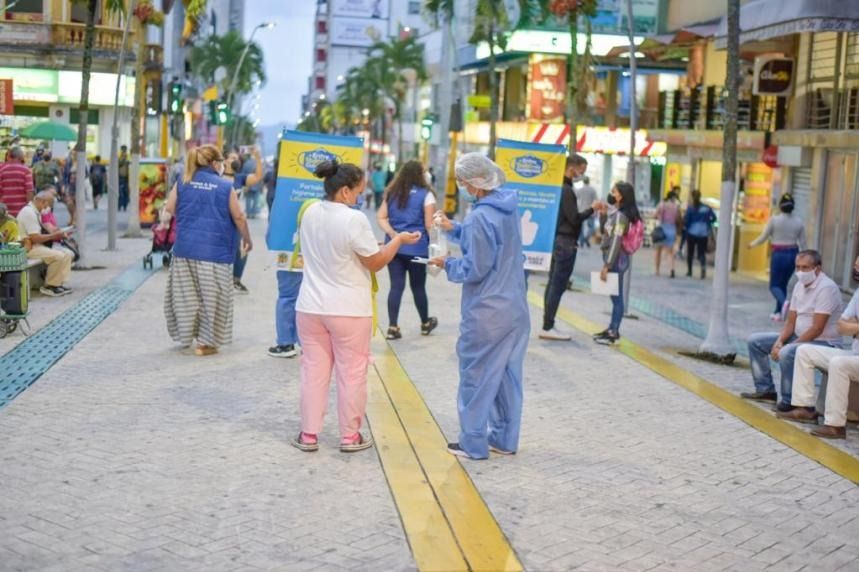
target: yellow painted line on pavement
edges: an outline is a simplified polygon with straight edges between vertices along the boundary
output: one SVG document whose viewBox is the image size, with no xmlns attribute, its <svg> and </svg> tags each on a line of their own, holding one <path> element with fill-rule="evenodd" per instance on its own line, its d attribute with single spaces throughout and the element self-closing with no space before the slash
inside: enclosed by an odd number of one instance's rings
<svg viewBox="0 0 859 572">
<path fill-rule="evenodd" d="M 377 433 L 384 442 L 377 447 L 404 523 L 413 523 L 406 530 L 419 570 L 521 571 L 523 567 L 509 542 L 469 476 L 457 459 L 446 451 L 447 441 L 422 397 L 404 370 L 396 355 L 386 343 L 374 341 L 375 369 L 377 376 L 370 376 L 375 402 L 382 391 L 389 399 L 390 411 L 384 412 L 377 402 L 369 413 L 374 427 L 374 439 Z M 452 551 L 449 546 L 442 546 L 435 541 L 436 534 L 429 526 L 441 526 L 437 518 L 422 527 L 417 524 L 426 519 L 426 502 L 412 502 L 412 491 L 419 479 L 425 479 L 421 485 L 431 488 L 437 503 L 436 509 L 441 511 L 464 561 L 461 566 L 439 567 L 434 559 L 440 557 L 439 553 Z M 403 456 L 407 446 L 409 455 L 414 455 L 420 470 L 411 461 L 398 466 L 394 456 Z M 384 443 L 390 434 L 395 435 L 387 448 Z M 443 540 L 447 538 L 447 532 L 437 533 Z M 405 435 L 408 444 L 402 443 L 401 433 Z M 391 415 L 391 411 L 397 416 L 399 427 Z M 376 382 L 381 386 L 377 392 Z"/>
<path fill-rule="evenodd" d="M 369 393 L 367 413 L 376 447 L 390 488 L 394 497 L 412 553 L 419 570 L 426 571 L 467 570 L 467 564 L 432 489 L 427 480 L 383 383 L 375 369 L 371 368 L 368 374 Z"/>
<path fill-rule="evenodd" d="M 730 392 L 623 337 L 614 348 L 668 380 L 700 397 L 771 437 L 854 483 L 859 483 L 859 459 L 818 438 L 789 422 L 781 420 L 770 413 Z M 604 328 L 565 308 L 559 308 L 558 315 L 563 321 L 589 335 L 596 333 Z M 529 301 L 536 307 L 543 308 L 543 300 L 538 294 L 528 291 Z"/>
</svg>

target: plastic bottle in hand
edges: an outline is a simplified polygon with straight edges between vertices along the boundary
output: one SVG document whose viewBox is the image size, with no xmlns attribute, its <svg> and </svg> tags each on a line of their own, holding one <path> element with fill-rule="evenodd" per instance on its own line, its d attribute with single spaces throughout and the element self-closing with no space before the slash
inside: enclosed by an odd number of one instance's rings
<svg viewBox="0 0 859 572">
<path fill-rule="evenodd" d="M 434 258 L 440 256 L 446 256 L 448 252 L 447 238 L 442 228 L 438 218 L 435 218 L 430 233 L 429 257 Z"/>
</svg>

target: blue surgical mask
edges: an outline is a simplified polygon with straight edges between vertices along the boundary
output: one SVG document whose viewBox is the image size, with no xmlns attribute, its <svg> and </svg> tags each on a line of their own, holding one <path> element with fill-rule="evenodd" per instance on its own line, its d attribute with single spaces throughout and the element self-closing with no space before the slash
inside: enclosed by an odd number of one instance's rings
<svg viewBox="0 0 859 572">
<path fill-rule="evenodd" d="M 469 193 L 465 187 L 459 187 L 458 189 L 460 197 L 467 203 L 472 203 L 476 202 L 477 198 L 476 196 Z"/>
</svg>

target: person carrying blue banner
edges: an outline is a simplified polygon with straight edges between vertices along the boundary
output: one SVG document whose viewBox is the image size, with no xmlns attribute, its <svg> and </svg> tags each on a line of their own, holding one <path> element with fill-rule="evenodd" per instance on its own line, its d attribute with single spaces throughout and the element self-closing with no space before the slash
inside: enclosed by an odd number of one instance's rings
<svg viewBox="0 0 859 572">
<path fill-rule="evenodd" d="M 459 441 L 448 445 L 449 453 L 473 459 L 487 459 L 490 451 L 505 455 L 514 454 L 518 449 L 522 404 L 523 364 L 530 332 L 530 321 L 527 301 L 518 200 L 515 191 L 499 189 L 506 181 L 504 173 L 493 161 L 478 153 L 468 153 L 459 158 L 455 166 L 455 175 L 463 198 L 475 205 L 461 224 L 452 222 L 441 212 L 437 214 L 441 226 L 460 241 L 462 258 L 435 257 L 429 263 L 445 269 L 449 281 L 462 284 L 460 336 L 457 343 L 460 372 L 458 407 L 461 430 Z"/>
</svg>

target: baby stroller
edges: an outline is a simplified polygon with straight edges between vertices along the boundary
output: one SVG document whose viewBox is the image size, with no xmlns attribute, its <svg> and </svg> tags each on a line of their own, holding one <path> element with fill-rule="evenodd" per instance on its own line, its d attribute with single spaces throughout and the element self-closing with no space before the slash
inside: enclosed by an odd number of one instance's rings
<svg viewBox="0 0 859 572">
<path fill-rule="evenodd" d="M 153 255 L 157 253 L 163 253 L 162 258 L 162 263 L 165 268 L 169 267 L 172 260 L 172 255 L 171 251 L 176 238 L 176 219 L 165 212 L 161 212 L 160 221 L 152 227 L 153 235 L 153 244 L 150 252 L 143 257 L 143 265 L 144 269 L 153 269 Z"/>
</svg>

